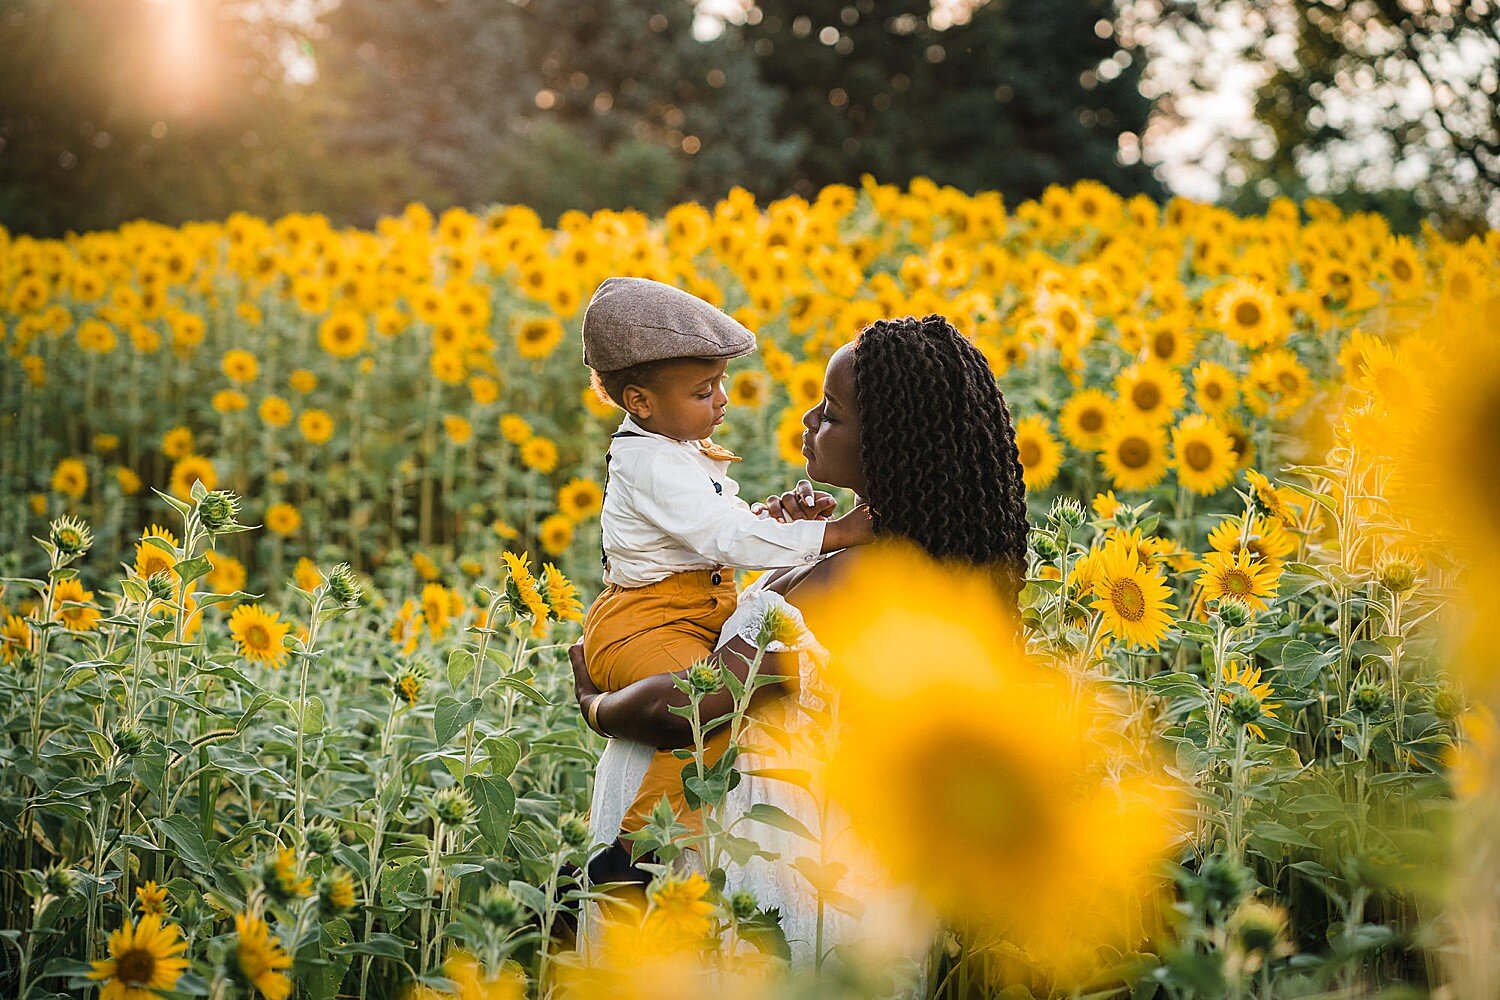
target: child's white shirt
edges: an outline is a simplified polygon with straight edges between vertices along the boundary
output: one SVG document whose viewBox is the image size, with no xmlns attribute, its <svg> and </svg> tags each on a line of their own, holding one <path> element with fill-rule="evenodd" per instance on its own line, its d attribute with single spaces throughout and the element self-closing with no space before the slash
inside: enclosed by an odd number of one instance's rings
<svg viewBox="0 0 1500 1000">
<path fill-rule="evenodd" d="M 634 436 L 612 438 L 601 524 L 604 553 L 607 559 L 604 583 L 633 588 L 657 582 L 679 572 L 714 568 L 767 569 L 813 563 L 820 557 L 826 526 L 822 521 L 781 522 L 755 515 L 739 496 L 739 484 L 728 475 L 729 461 L 710 458 L 696 442 L 678 440 L 645 430 L 627 414 L 618 430 Z"/>
</svg>

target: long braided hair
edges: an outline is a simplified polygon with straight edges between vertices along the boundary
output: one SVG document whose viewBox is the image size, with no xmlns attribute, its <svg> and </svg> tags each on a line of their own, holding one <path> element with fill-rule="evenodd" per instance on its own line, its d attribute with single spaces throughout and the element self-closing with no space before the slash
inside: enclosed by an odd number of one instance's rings
<svg viewBox="0 0 1500 1000">
<path fill-rule="evenodd" d="M 1024 577 L 1028 529 L 1025 488 L 1011 414 L 983 355 L 940 314 L 877 321 L 862 332 L 854 349 L 854 382 L 861 429 L 861 449 L 875 534 L 908 538 L 933 557 L 968 563 L 992 575 L 1005 605 L 1014 612 Z"/>
</svg>

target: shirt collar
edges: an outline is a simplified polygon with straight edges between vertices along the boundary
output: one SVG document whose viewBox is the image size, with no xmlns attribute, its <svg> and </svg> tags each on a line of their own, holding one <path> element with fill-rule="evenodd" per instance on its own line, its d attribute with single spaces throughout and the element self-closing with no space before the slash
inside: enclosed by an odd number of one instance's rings
<svg viewBox="0 0 1500 1000">
<path fill-rule="evenodd" d="M 684 441 L 647 430 L 636 422 L 631 415 L 627 414 L 622 421 L 617 431 L 628 431 L 635 434 L 693 448 L 695 451 L 699 450 L 699 442 Z"/>
</svg>

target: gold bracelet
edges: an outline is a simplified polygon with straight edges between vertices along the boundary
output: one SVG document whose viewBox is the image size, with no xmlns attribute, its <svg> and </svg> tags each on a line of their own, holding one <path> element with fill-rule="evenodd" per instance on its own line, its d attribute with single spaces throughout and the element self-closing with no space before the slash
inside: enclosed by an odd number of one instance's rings
<svg viewBox="0 0 1500 1000">
<path fill-rule="evenodd" d="M 612 738 L 609 734 L 602 729 L 598 721 L 598 713 L 599 705 L 605 695 L 602 691 L 594 697 L 590 702 L 586 714 L 587 721 L 591 729 L 600 735 L 606 738 Z"/>
</svg>

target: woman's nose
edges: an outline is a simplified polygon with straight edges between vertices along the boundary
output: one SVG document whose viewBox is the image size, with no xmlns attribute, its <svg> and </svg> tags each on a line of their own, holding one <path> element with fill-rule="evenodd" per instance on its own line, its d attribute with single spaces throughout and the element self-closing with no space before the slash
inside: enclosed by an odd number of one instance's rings
<svg viewBox="0 0 1500 1000">
<path fill-rule="evenodd" d="M 806 410 L 802 420 L 803 426 L 810 430 L 816 430 L 819 422 L 818 416 L 819 408 L 817 405 Z"/>
</svg>

